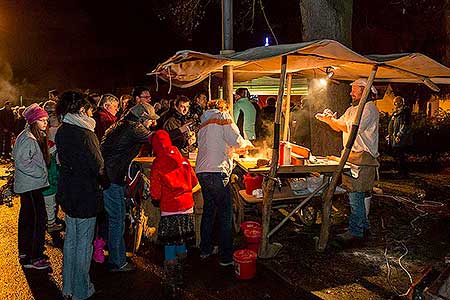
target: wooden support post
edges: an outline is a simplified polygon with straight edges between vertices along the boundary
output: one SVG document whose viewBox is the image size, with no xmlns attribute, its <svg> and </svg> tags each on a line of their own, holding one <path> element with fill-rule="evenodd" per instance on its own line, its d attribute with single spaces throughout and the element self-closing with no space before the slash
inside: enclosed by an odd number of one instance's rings
<svg viewBox="0 0 450 300">
<path fill-rule="evenodd" d="M 281 65 L 281 70 L 278 95 L 275 115 L 274 136 L 273 151 L 270 170 L 269 171 L 269 178 L 264 186 L 263 210 L 262 215 L 262 239 L 259 252 L 259 256 L 263 258 L 267 258 L 275 256 L 279 249 L 276 249 L 269 244 L 269 239 L 270 219 L 272 207 L 273 193 L 274 193 L 275 183 L 273 179 L 276 177 L 278 167 L 280 132 L 280 125 L 282 102 L 286 77 L 287 61 L 287 55 L 282 56 Z"/>
<path fill-rule="evenodd" d="M 286 99 L 285 107 L 286 109 L 284 113 L 284 121 L 283 136 L 283 140 L 285 141 L 289 141 L 290 139 L 289 124 L 290 126 L 290 109 L 292 81 L 292 73 L 288 73 L 290 74 L 287 74 L 287 84 Z"/>
<path fill-rule="evenodd" d="M 224 65 L 226 66 L 223 66 L 223 97 L 226 102 L 227 102 L 231 116 L 233 116 L 233 66 L 228 65 Z"/>
<path fill-rule="evenodd" d="M 323 201 L 322 222 L 320 236 L 316 246 L 316 251 L 322 252 L 325 250 L 329 237 L 329 233 L 331 222 L 331 214 L 332 200 L 339 178 L 346 163 L 355 140 L 358 131 L 361 118 L 365 104 L 366 104 L 369 93 L 377 72 L 379 66 L 374 65 L 369 77 L 361 99 L 358 105 L 358 109 L 352 127 L 345 149 L 337 169 L 334 173 L 330 184 L 324 196 Z"/>
</svg>

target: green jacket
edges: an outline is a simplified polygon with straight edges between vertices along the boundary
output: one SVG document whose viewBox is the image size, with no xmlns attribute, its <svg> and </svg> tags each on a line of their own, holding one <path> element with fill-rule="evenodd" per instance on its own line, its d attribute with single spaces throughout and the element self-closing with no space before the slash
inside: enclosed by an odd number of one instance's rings
<svg viewBox="0 0 450 300">
<path fill-rule="evenodd" d="M 51 158 L 50 165 L 48 168 L 48 175 L 49 187 L 43 189 L 42 192 L 43 196 L 48 196 L 53 195 L 57 193 L 57 186 L 59 174 L 58 168 L 56 160 L 56 152 L 52 154 L 51 153 Z"/>
<path fill-rule="evenodd" d="M 243 112 L 243 130 L 244 138 L 250 140 L 254 140 L 256 137 L 255 132 L 256 112 L 255 108 L 248 98 L 241 98 L 234 104 L 233 109 L 233 115 L 235 123 L 237 124 L 239 117 L 240 113 Z"/>
</svg>

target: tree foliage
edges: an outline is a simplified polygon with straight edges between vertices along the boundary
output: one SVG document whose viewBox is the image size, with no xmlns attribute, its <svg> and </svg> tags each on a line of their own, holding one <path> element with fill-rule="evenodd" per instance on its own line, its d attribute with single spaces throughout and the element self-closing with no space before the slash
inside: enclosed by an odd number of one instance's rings
<svg viewBox="0 0 450 300">
<path fill-rule="evenodd" d="M 201 24 L 204 20 L 208 11 L 208 8 L 213 7 L 217 10 L 217 19 L 221 20 L 221 0 L 185 0 L 163 1 L 153 0 L 154 6 L 157 12 L 157 16 L 160 21 L 164 21 L 169 23 L 175 33 L 184 38 L 191 40 L 194 32 Z M 246 31 L 253 32 L 254 18 L 257 12 L 255 7 L 257 3 L 263 3 L 259 0 L 242 0 L 240 1 L 234 1 L 234 22 L 236 26 L 235 29 L 238 33 L 241 32 Z"/>
<path fill-rule="evenodd" d="M 218 0 L 185 0 L 163 1 L 153 0 L 153 5 L 156 11 L 156 14 L 159 20 L 164 22 L 168 22 L 172 28 L 174 33 L 178 34 L 181 37 L 192 41 L 192 36 L 194 31 L 205 17 L 208 6 L 213 3 L 221 2 Z"/>
</svg>

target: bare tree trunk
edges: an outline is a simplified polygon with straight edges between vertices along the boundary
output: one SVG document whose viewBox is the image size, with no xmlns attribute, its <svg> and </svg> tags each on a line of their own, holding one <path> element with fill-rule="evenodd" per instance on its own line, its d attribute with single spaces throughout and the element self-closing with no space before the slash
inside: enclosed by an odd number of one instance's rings
<svg viewBox="0 0 450 300">
<path fill-rule="evenodd" d="M 351 48 L 351 39 L 352 17 L 353 0 L 300 0 L 300 4 L 302 23 L 302 36 L 304 41 L 323 39 L 331 39 L 336 40 Z M 317 155 L 338 154 L 342 148 L 342 144 L 341 135 L 332 132 L 328 126 L 325 126 L 313 117 L 317 112 L 323 111 L 325 107 L 342 114 L 349 105 L 350 97 L 349 95 L 350 89 L 346 84 L 342 84 L 337 85 L 329 83 L 325 90 L 319 91 L 313 88 L 311 82 L 307 101 L 310 112 L 311 146 L 312 153 Z"/>
<path fill-rule="evenodd" d="M 318 39 L 334 39 L 351 48 L 352 9 L 353 7 L 353 0 L 300 0 L 300 4 L 302 21 L 302 36 L 305 41 L 308 41 Z"/>
</svg>

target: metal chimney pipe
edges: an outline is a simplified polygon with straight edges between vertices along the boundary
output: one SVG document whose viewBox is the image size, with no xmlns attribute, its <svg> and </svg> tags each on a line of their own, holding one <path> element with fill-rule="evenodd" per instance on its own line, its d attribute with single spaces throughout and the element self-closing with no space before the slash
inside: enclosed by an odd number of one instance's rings
<svg viewBox="0 0 450 300">
<path fill-rule="evenodd" d="M 234 53 L 233 47 L 233 0 L 222 0 L 222 49 L 220 53 L 224 55 Z M 230 114 L 232 114 L 233 110 L 233 65 L 224 65 L 223 68 L 223 96 L 224 100 L 228 103 Z"/>
<path fill-rule="evenodd" d="M 233 0 L 222 0 L 222 51 L 225 50 L 233 50 Z"/>
</svg>

